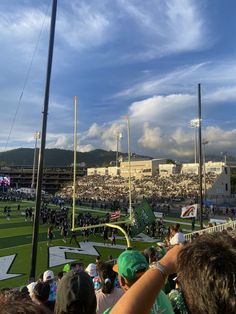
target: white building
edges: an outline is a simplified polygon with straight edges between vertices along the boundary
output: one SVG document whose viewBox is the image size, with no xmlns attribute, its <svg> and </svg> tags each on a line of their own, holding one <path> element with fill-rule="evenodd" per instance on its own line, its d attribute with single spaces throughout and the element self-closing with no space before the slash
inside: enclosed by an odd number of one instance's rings
<svg viewBox="0 0 236 314">
<path fill-rule="evenodd" d="M 183 165 L 182 163 L 181 173 L 184 174 L 196 174 L 197 176 L 199 169 L 198 163 L 184 163 Z"/>
<path fill-rule="evenodd" d="M 180 171 L 180 167 L 178 165 L 174 164 L 160 164 L 159 167 L 159 175 L 162 176 L 169 176 L 174 174 L 178 174 Z"/>
<path fill-rule="evenodd" d="M 167 161 L 163 159 L 153 159 L 151 160 L 132 160 L 130 163 L 131 173 L 131 177 L 140 178 L 147 176 L 153 176 L 159 173 L 159 164 Z M 124 161 L 120 163 L 120 176 L 123 177 L 129 177 L 129 163 L 128 161 Z"/>
</svg>

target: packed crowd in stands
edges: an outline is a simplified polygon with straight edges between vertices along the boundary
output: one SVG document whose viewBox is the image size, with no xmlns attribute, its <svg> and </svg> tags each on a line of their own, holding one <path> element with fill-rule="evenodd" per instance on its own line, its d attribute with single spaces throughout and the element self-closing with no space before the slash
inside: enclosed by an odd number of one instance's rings
<svg viewBox="0 0 236 314">
<path fill-rule="evenodd" d="M 76 262 L 64 265 L 56 276 L 52 270 L 45 270 L 36 281 L 16 289 L 1 289 L 0 296 L 0 314 L 52 313 L 61 314 L 132 314 L 156 313 L 197 314 L 236 313 L 236 235 L 235 230 L 229 229 L 217 234 L 203 234 L 186 244 L 178 224 L 172 228 L 168 243 L 150 247 L 141 252 L 133 248 L 129 248 L 121 253 L 116 261 L 110 257 L 109 261 L 103 261 L 99 255 L 94 262 L 86 266 L 81 262 Z"/>
<path fill-rule="evenodd" d="M 148 199 L 149 201 L 162 202 L 166 201 L 170 203 L 179 200 L 193 199 L 196 197 L 199 188 L 198 184 L 198 176 L 193 174 L 180 174 L 178 175 L 174 175 L 167 177 L 153 176 L 155 177 L 146 177 L 139 179 L 132 180 L 132 200 L 138 200 L 144 198 Z M 78 180 L 77 195 L 78 199 L 85 200 L 111 202 L 111 203 L 115 200 L 119 201 L 122 204 L 126 204 L 128 197 L 128 179 L 120 177 L 102 176 L 85 176 Z M 216 179 L 216 175 L 212 173 L 208 173 L 206 177 L 206 187 L 207 189 L 211 187 Z M 66 199 L 72 197 L 72 187 L 65 187 L 65 188 L 58 194 Z"/>
</svg>

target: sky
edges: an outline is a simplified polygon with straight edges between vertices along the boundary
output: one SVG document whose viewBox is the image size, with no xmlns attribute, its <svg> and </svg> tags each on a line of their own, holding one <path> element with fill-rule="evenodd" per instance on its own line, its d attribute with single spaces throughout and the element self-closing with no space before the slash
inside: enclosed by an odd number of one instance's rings
<svg viewBox="0 0 236 314">
<path fill-rule="evenodd" d="M 198 116 L 198 83 L 201 83 L 202 99 L 202 138 L 208 142 L 205 148 L 207 154 L 219 155 L 223 152 L 236 156 L 236 21 L 235 17 L 236 5 L 235 0 L 62 0 L 58 0 L 53 61 L 51 80 L 46 144 L 46 148 L 73 149 L 74 96 L 78 96 L 77 119 L 77 127 L 78 151 L 84 152 L 99 148 L 116 151 L 118 133 L 123 133 L 119 145 L 119 151 L 127 152 L 127 115 L 130 120 L 130 148 L 132 152 L 157 158 L 194 160 L 194 129 L 189 126 L 190 121 Z M 51 8 L 52 0 L 0 0 L 0 103 L 1 117 L 0 152 L 20 147 L 35 147 L 34 132 L 41 131 L 48 49 Z"/>
</svg>

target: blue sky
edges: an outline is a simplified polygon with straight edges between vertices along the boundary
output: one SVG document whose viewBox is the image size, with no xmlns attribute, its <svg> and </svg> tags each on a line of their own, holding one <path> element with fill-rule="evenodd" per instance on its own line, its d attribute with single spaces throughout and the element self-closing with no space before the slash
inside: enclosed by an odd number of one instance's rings
<svg viewBox="0 0 236 314">
<path fill-rule="evenodd" d="M 122 131 L 121 150 L 127 152 L 127 137 L 125 115 L 129 115 L 131 124 L 131 151 L 148 155 L 158 158 L 163 157 L 193 159 L 194 151 L 194 131 L 189 126 L 189 121 L 197 116 L 197 84 L 202 83 L 202 102 L 203 138 L 209 141 L 205 152 L 219 155 L 223 151 L 236 156 L 236 43 L 235 39 L 236 29 L 236 2 L 232 0 L 105 0 L 58 0 L 57 18 L 47 132 L 47 148 L 73 149 L 73 96 L 78 95 L 78 151 L 85 151 L 97 148 L 116 150 L 116 134 Z M 1 119 L 0 148 L 3 152 L 7 144 L 7 150 L 18 147 L 34 147 L 33 133 L 41 130 L 42 111 L 46 70 L 51 4 L 51 0 L 1 0 L 0 5 L 0 65 Z M 19 102 L 31 60 L 32 64 L 22 98 Z M 19 107 L 14 124 L 12 124 L 18 103 Z M 12 130 L 8 143 L 7 139 L 12 125 Z"/>
</svg>

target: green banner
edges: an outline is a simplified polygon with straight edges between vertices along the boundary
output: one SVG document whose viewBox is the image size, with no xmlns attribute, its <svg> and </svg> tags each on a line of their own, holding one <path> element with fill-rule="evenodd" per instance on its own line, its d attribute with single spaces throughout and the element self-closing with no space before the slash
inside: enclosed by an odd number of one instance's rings
<svg viewBox="0 0 236 314">
<path fill-rule="evenodd" d="M 134 210 L 134 223 L 131 227 L 130 233 L 131 237 L 133 237 L 144 231 L 146 226 L 155 222 L 155 216 L 148 202 L 144 199 Z"/>
</svg>

